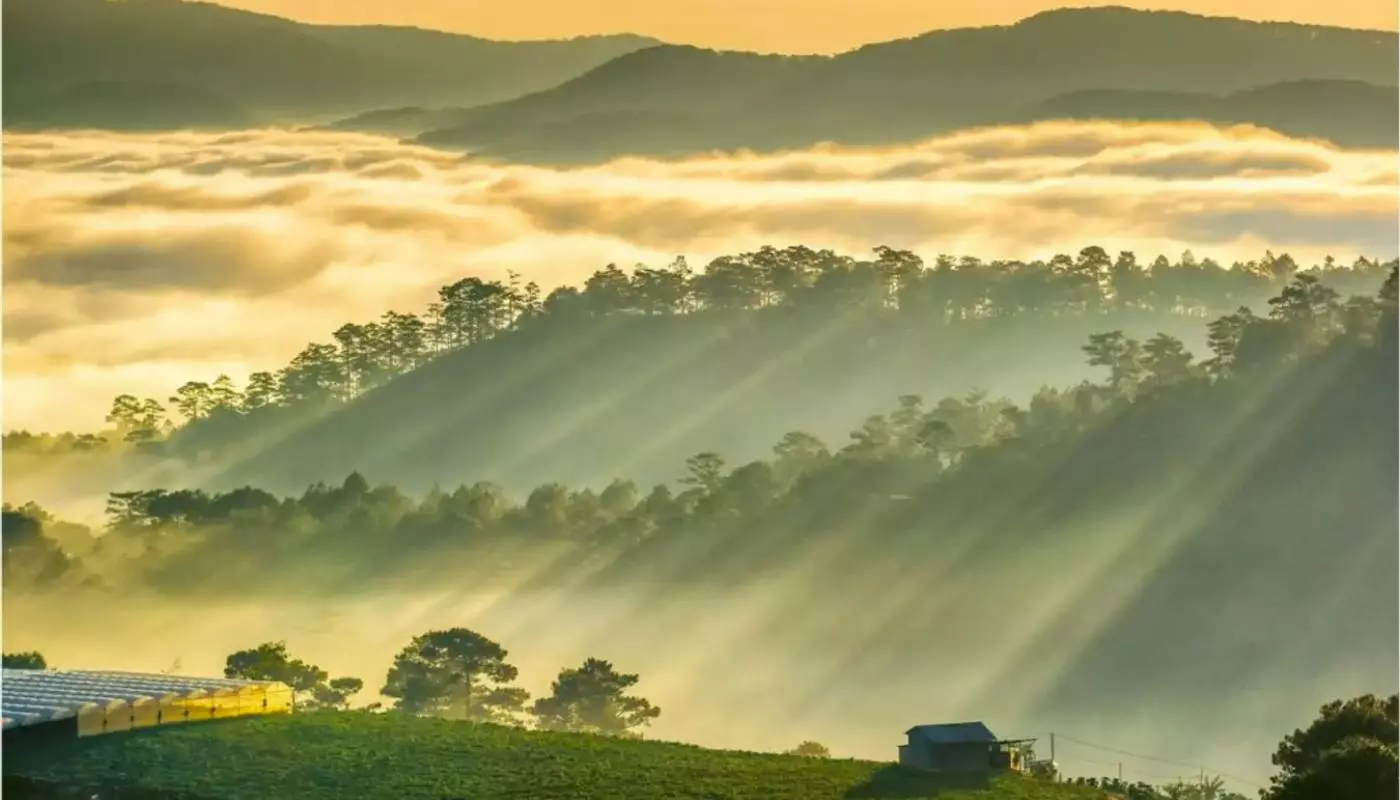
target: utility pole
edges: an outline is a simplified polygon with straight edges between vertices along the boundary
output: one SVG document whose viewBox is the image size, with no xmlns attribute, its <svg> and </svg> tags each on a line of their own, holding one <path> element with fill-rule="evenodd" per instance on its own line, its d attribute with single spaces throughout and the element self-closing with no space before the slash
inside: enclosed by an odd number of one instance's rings
<svg viewBox="0 0 1400 800">
<path fill-rule="evenodd" d="M 1117 776 L 1120 782 L 1122 781 L 1123 775 L 1123 771 L 1122 762 L 1120 761 L 1117 765 L 1117 769 L 1118 773 Z"/>
<path fill-rule="evenodd" d="M 1051 732 L 1049 735 L 1050 749 L 1050 758 L 1052 770 L 1054 774 L 1053 780 L 1058 781 L 1058 770 L 1055 766 L 1056 760 L 1056 750 L 1055 733 Z"/>
</svg>

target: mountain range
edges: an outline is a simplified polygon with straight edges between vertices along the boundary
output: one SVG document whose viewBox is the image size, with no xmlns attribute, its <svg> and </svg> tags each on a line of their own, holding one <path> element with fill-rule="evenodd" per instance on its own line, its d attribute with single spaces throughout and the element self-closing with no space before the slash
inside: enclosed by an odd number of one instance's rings
<svg viewBox="0 0 1400 800">
<path fill-rule="evenodd" d="M 510 43 L 405 27 L 314 25 L 187 0 L 12 0 L 4 5 L 6 128 L 212 128 L 291 123 L 395 135 L 438 147 L 468 150 L 481 157 L 542 163 L 590 162 L 625 155 L 672 157 L 713 150 L 792 148 L 828 141 L 864 145 L 905 141 L 967 127 L 1055 119 L 1194 119 L 1227 124 L 1252 124 L 1352 147 L 1393 147 L 1398 139 L 1396 72 L 1400 40 L 1391 32 L 1244 20 L 1115 7 L 1051 10 L 1008 25 L 936 31 L 827 56 L 794 56 L 716 51 L 629 35 Z"/>
<path fill-rule="evenodd" d="M 187 0 L 9 0 L 3 4 L 5 128 L 93 127 L 118 128 L 241 127 L 256 124 L 324 121 L 378 106 L 413 103 L 467 106 L 501 100 L 550 87 L 632 50 L 658 44 L 657 40 L 633 35 L 590 37 L 552 41 L 505 42 L 408 27 L 315 25 Z"/>
<path fill-rule="evenodd" d="M 799 147 L 826 140 L 852 144 L 877 144 L 917 138 L 964 127 L 1070 117 L 1201 119 L 1233 123 L 1250 122 L 1353 146 L 1395 145 L 1397 37 L 1392 33 L 1203 17 L 1182 13 L 1102 8 L 1045 12 L 1012 25 L 931 32 L 920 37 L 866 46 L 834 57 L 790 57 L 718 52 L 683 46 L 660 46 L 632 52 L 552 89 L 495 104 L 416 116 L 419 142 L 466 148 L 487 155 L 526 160 L 587 160 L 624 154 L 675 155 L 710 149 Z M 382 116 L 340 123 L 348 129 L 383 121 Z"/>
<path fill-rule="evenodd" d="M 658 46 L 626 54 L 558 87 L 499 103 L 417 117 L 418 141 L 516 160 L 588 160 L 626 154 L 670 156 L 712 149 L 801 147 L 821 141 L 874 145 L 918 138 L 967 127 L 1063 118 L 1184 119 L 1256 124 L 1293 135 L 1325 137 L 1345 146 L 1393 147 L 1397 139 L 1396 36 L 1391 33 L 1205 17 L 1182 13 L 1099 8 L 1047 11 L 1012 25 L 931 32 L 920 37 L 871 45 L 833 57 L 790 57 L 718 52 L 683 46 Z M 363 117 L 340 127 L 377 122 Z"/>
</svg>

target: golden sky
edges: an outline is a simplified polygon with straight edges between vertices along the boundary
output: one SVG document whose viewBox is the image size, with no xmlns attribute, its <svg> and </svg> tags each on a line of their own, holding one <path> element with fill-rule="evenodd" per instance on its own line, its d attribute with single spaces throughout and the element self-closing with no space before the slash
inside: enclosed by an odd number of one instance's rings
<svg viewBox="0 0 1400 800">
<path fill-rule="evenodd" d="M 218 0 L 223 4 L 316 22 L 398 24 L 457 31 L 495 39 L 525 39 L 625 32 L 645 34 L 675 43 L 770 52 L 834 52 L 871 42 L 905 37 L 933 29 L 1007 23 L 1058 5 L 1138 5 L 1133 3 L 1051 2 L 1044 0 L 979 0 L 970 3 L 947 0 L 667 0 L 647 3 L 634 0 L 292 0 Z M 1398 5 L 1392 0 L 1334 0 L 1322 4 L 1313 0 L 1176 0 L 1144 7 L 1182 10 L 1205 14 L 1396 30 Z"/>
</svg>

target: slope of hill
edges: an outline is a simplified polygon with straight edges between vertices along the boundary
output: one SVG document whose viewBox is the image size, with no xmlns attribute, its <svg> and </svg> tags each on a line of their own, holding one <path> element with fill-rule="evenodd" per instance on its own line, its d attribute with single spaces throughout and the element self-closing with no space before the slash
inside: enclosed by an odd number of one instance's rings
<svg viewBox="0 0 1400 800">
<path fill-rule="evenodd" d="M 1050 119 L 1200 120 L 1222 124 L 1255 124 L 1292 136 L 1325 139 L 1347 148 L 1394 148 L 1397 144 L 1397 121 L 1400 117 L 1400 94 L 1395 86 L 1378 86 L 1358 81 L 1316 80 L 1279 83 L 1224 95 L 1155 91 L 1089 90 L 1059 95 L 1030 107 L 1019 121 L 1029 122 Z"/>
<path fill-rule="evenodd" d="M 280 372 L 251 375 L 247 393 L 176 404 L 188 421 L 151 451 L 122 449 L 122 431 L 107 431 L 113 451 L 49 442 L 71 458 L 32 438 L 6 435 L 6 488 L 13 496 L 68 508 L 74 497 L 155 486 L 226 489 L 249 484 L 277 492 L 298 492 L 314 481 L 338 482 L 353 469 L 415 492 L 440 484 L 488 480 L 520 493 L 552 480 L 600 489 L 617 476 L 652 483 L 676 478 L 687 456 L 712 451 L 737 462 L 762 457 L 783 434 L 798 429 L 837 443 L 847 438 L 851 421 L 882 411 L 900 394 L 965 396 L 971 389 L 1022 399 L 1041 386 L 1071 384 L 1092 374 L 1077 352 L 1089 335 L 1116 328 L 1143 340 L 1160 332 L 1180 338 L 1196 353 L 1204 343 L 1200 317 L 1262 302 L 1292 266 L 1291 258 L 1224 268 L 1210 261 L 1177 267 L 1162 258 L 1145 270 L 1127 253 L 1111 265 L 1096 247 L 1057 264 L 942 259 L 930 269 L 913 255 L 884 250 L 878 263 L 795 246 L 715 259 L 701 274 L 679 269 L 599 270 L 580 289 L 561 287 L 544 300 L 517 286 L 467 279 L 442 289 L 451 302 L 423 316 L 399 313 L 336 332 L 337 345 L 310 345 Z M 1388 267 L 1360 261 L 1354 268 L 1326 268 L 1317 274 L 1343 295 L 1374 293 Z M 1086 275 L 1107 266 L 1114 272 L 1103 286 L 1088 287 Z M 213 391 L 195 379 L 180 392 Z"/>
<path fill-rule="evenodd" d="M 908 276 L 896 311 L 868 299 L 881 296 L 883 279 L 871 262 L 823 262 L 821 253 L 795 248 L 748 254 L 712 266 L 680 290 L 708 311 L 685 313 L 646 283 L 672 273 L 599 271 L 578 296 L 562 291 L 544 304 L 545 313 L 485 341 L 449 351 L 323 415 L 259 428 L 252 416 L 200 420 L 172 436 L 166 452 L 190 464 L 218 465 L 177 479 L 220 489 L 250 484 L 275 491 L 298 491 L 314 481 L 339 481 L 352 468 L 417 492 L 438 483 L 486 480 L 523 492 L 550 480 L 600 488 L 618 476 L 650 483 L 676 478 L 686 457 L 712 451 L 739 463 L 765 455 L 782 434 L 800 429 L 834 442 L 846 438 L 852 421 L 886 409 L 891 399 L 905 393 L 934 397 L 982 389 L 996 396 L 1026 397 L 1041 386 L 1071 384 L 1092 374 L 1077 351 L 1090 334 L 1116 329 L 1143 339 L 1161 331 L 1181 339 L 1199 353 L 1204 334 L 1197 315 L 1262 303 L 1274 286 L 1259 268 L 1178 273 L 1170 264 L 1147 271 L 1124 266 L 1115 289 L 1138 298 L 1130 307 L 1078 306 L 1076 275 L 1039 265 L 988 265 L 959 270 L 922 268 Z M 1324 278 L 1342 292 L 1371 294 L 1384 277 L 1379 270 L 1338 270 Z M 765 269 L 779 279 L 788 268 L 804 277 L 784 300 L 761 299 Z M 1203 281 L 1192 289 L 1175 283 L 1179 274 Z M 1172 309 L 1178 304 L 1197 310 L 1183 316 Z M 1039 282 L 1062 289 L 1029 290 Z M 983 318 L 966 303 L 978 302 Z"/>
<path fill-rule="evenodd" d="M 987 627 L 1000 624 L 1003 605 L 986 610 L 987 597 L 1048 615 L 1022 629 L 1023 657 L 1074 643 L 1067 663 L 1017 663 L 1016 680 L 1051 682 L 1034 707 L 1047 718 L 1063 718 L 1085 708 L 1157 702 L 1251 685 L 1250 674 L 1303 682 L 1343 664 L 1375 679 L 1394 672 L 1397 623 L 1395 508 L 1397 500 L 1397 344 L 1392 277 L 1386 314 L 1373 331 L 1306 356 L 1287 354 L 1282 324 L 1294 311 L 1247 323 L 1252 330 L 1239 339 L 1237 376 L 1218 382 L 1193 381 L 1145 392 L 1080 433 L 1044 399 L 1027 404 L 1025 415 L 995 454 L 967 460 L 943 479 L 898 461 L 833 468 L 775 506 L 737 521 L 729 509 L 744 507 L 749 489 L 738 478 L 711 518 L 645 541 L 595 575 L 594 587 L 656 587 L 636 604 L 658 603 L 685 582 L 730 586 L 778 583 L 799 563 L 802 588 L 784 600 L 806 620 L 841 620 L 848 631 L 879 630 L 850 644 L 850 670 L 873 670 L 895 664 L 951 665 L 980 646 Z M 1211 327 L 1216 349 L 1231 337 L 1237 317 Z M 1063 589 L 1071 597 L 1058 613 L 1041 605 Z M 811 631 L 814 646 L 831 632 L 818 624 Z M 852 610 L 867 598 L 880 610 Z M 1204 725 L 1213 711 L 1191 710 Z"/>
<path fill-rule="evenodd" d="M 600 488 L 618 476 L 651 483 L 678 477 L 687 456 L 711 450 L 739 463 L 763 455 L 788 430 L 806 430 L 834 442 L 843 439 L 852 421 L 885 408 L 892 398 L 907 392 L 932 397 L 978 389 L 1024 397 L 1040 386 L 1088 377 L 1090 371 L 1077 356 L 1077 346 L 1105 324 L 1145 336 L 1159 329 L 1199 341 L 1198 319 L 1140 312 L 1058 319 L 1030 315 L 1018 322 L 972 322 L 937 331 L 922 326 L 908 331 L 900 320 L 860 314 L 772 314 L 610 318 L 579 327 L 550 325 L 508 334 L 442 357 L 281 438 L 274 438 L 213 476 L 204 485 L 223 489 L 248 484 L 281 491 L 296 491 L 315 481 L 339 481 L 350 468 L 419 491 L 438 483 L 490 480 L 519 493 L 547 481 Z M 174 447 L 195 448 L 199 432 L 192 428 Z"/>
<path fill-rule="evenodd" d="M 401 800 L 527 797 L 533 800 L 696 800 L 719 797 L 754 800 L 839 800 L 843 798 L 940 798 L 944 800 L 1087 800 L 1104 796 L 1090 789 L 1010 777 L 983 791 L 940 792 L 938 780 L 878 763 L 710 750 L 685 745 L 574 734 L 534 732 L 426 718 L 344 711 L 234 721 L 101 737 L 26 759 L 6 758 L 5 774 L 44 779 L 58 785 L 147 792 L 140 797 L 161 798 L 163 793 L 186 800 L 340 800 L 347 797 L 392 797 Z M 891 731 L 892 743 L 902 731 Z"/>
<path fill-rule="evenodd" d="M 426 120 L 438 125 L 449 117 L 454 124 L 420 134 L 426 144 L 471 148 L 489 156 L 530 160 L 587 160 L 625 154 L 658 154 L 710 148 L 801 146 L 824 140 L 875 144 L 921 137 L 965 126 L 1021 120 L 1027 109 L 1054 96 L 1091 89 L 1180 93 L 1237 92 L 1289 81 L 1357 81 L 1393 85 L 1398 40 L 1394 33 L 1204 17 L 1182 13 L 1103 8 L 1046 12 L 1007 26 L 938 31 L 910 39 L 871 45 L 834 57 L 789 58 L 666 46 L 633 52 L 550 90 Z M 618 142 L 576 136 L 575 122 L 588 131 L 607 127 L 626 132 Z M 1304 113 L 1305 124 L 1316 127 L 1330 112 Z"/>
<path fill-rule="evenodd" d="M 6 128 L 13 130 L 91 127 L 94 121 L 101 120 L 105 128 L 131 131 L 179 128 L 220 130 L 245 127 L 257 123 L 257 117 L 227 98 L 187 84 L 92 82 L 72 85 L 43 96 L 22 96 L 5 104 Z"/>
<path fill-rule="evenodd" d="M 637 36 L 588 37 L 564 41 L 500 42 L 413 28 L 311 25 L 190 0 L 12 0 L 4 4 L 3 86 L 7 102 L 6 124 L 74 124 L 96 127 L 128 127 L 128 118 L 117 109 L 96 106 L 83 115 L 75 111 L 53 123 L 44 115 L 27 116 L 25 109 L 51 107 L 74 87 L 101 81 L 129 85 L 149 95 L 143 102 L 153 106 L 166 100 L 159 86 L 175 78 L 195 91 L 221 96 L 259 115 L 263 122 L 308 120 L 388 105 L 468 105 L 499 100 L 550 87 L 617 56 L 657 42 Z M 177 100 L 163 110 L 173 124 L 181 124 L 183 107 Z"/>
<path fill-rule="evenodd" d="M 333 130 L 352 131 L 402 137 L 410 137 L 425 131 L 451 124 L 453 119 L 465 109 L 458 108 L 431 109 L 418 106 L 407 106 L 372 110 L 342 119 L 315 126 L 318 130 Z"/>
</svg>

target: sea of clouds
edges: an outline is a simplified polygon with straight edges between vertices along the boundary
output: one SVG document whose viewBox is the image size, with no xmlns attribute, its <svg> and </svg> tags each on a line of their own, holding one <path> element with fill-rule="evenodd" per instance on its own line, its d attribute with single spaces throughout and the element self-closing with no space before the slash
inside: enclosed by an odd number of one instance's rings
<svg viewBox="0 0 1400 800">
<path fill-rule="evenodd" d="M 1397 154 L 1345 151 L 1250 128 L 1225 129 L 1199 124 L 1054 123 L 969 131 L 894 148 L 825 147 L 770 155 L 719 154 L 676 161 L 629 159 L 575 170 L 491 163 L 370 135 L 263 130 L 211 134 L 66 132 L 4 135 L 4 427 L 54 430 L 99 428 L 112 396 L 125 392 L 162 398 L 183 381 L 280 367 L 309 341 L 324 341 L 343 322 L 372 320 L 387 310 L 420 311 L 441 285 L 467 275 L 498 278 L 513 270 L 546 288 L 577 282 L 607 263 L 661 265 L 682 254 L 698 265 L 718 254 L 798 243 L 861 254 L 878 244 L 909 248 L 930 259 L 939 253 L 997 258 L 1044 258 L 1090 245 L 1136 250 L 1142 259 L 1189 250 L 1225 262 L 1284 251 L 1309 264 L 1330 253 L 1347 262 L 1359 255 L 1393 257 L 1397 250 Z"/>
</svg>

